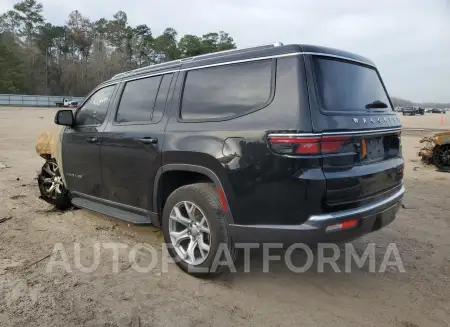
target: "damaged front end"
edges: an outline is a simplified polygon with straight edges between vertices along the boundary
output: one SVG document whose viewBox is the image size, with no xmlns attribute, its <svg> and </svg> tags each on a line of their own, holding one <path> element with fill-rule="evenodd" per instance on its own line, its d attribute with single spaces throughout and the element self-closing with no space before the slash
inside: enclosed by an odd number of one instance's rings
<svg viewBox="0 0 450 327">
<path fill-rule="evenodd" d="M 438 133 L 430 137 L 430 136 L 423 137 L 420 141 L 420 143 L 424 143 L 426 145 L 417 153 L 422 159 L 422 161 L 428 164 L 432 164 L 437 166 L 440 170 L 445 171 L 450 171 L 450 131 Z"/>
<path fill-rule="evenodd" d="M 55 129 L 41 132 L 38 137 L 36 147 L 36 151 L 40 156 L 46 160 L 38 175 L 38 184 L 42 199 L 58 208 L 62 210 L 70 207 L 70 199 L 65 185 L 66 185 L 62 168 L 61 143 L 62 145 L 62 129 Z"/>
</svg>

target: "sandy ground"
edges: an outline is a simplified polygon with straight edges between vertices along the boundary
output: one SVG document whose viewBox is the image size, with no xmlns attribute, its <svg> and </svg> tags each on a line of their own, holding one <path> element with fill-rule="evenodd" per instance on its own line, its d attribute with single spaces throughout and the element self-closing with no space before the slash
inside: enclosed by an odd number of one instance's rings
<svg viewBox="0 0 450 327">
<path fill-rule="evenodd" d="M 430 113 L 426 113 L 423 115 L 419 115 L 413 116 L 398 114 L 403 126 L 408 128 L 421 129 L 439 129 L 450 130 L 450 112 L 444 114 Z"/>
<path fill-rule="evenodd" d="M 167 273 L 160 264 L 148 273 L 138 272 L 132 267 L 125 250 L 120 252 L 118 270 L 114 272 L 112 250 L 102 250 L 99 267 L 91 274 L 76 268 L 74 243 L 81 245 L 81 263 L 88 267 L 93 261 L 94 242 L 120 242 L 131 247 L 139 243 L 148 243 L 159 249 L 162 241 L 160 233 L 151 227 L 134 227 L 108 217 L 83 210 L 56 212 L 39 198 L 35 176 L 43 161 L 34 151 L 36 137 L 40 130 L 53 126 L 54 110 L 38 109 L 0 108 L 0 218 L 11 218 L 0 223 L 0 326 L 286 326 L 386 326 L 417 327 L 450 326 L 450 175 L 422 165 L 416 155 L 419 148 L 418 136 L 406 134 L 403 138 L 403 146 L 406 163 L 405 176 L 406 192 L 404 206 L 393 223 L 384 229 L 351 243 L 361 254 L 367 244 L 374 241 L 378 268 L 390 243 L 395 242 L 406 273 L 390 267 L 383 273 L 370 273 L 367 264 L 361 268 L 353 267 L 351 273 L 344 272 L 344 260 L 338 259 L 341 273 L 326 269 L 322 274 L 314 267 L 304 273 L 293 273 L 281 261 L 271 264 L 269 273 L 263 273 L 258 253 L 252 257 L 250 273 L 243 272 L 242 262 L 236 265 L 239 272 L 205 280 L 197 279 L 184 274 L 174 264 L 169 264 Z M 61 267 L 48 270 L 53 249 L 58 242 L 67 255 L 70 272 Z M 142 267 L 153 258 L 148 251 L 141 251 L 138 260 Z M 432 115 L 423 117 L 405 117 L 416 122 Z M 303 260 L 300 254 L 292 257 L 294 262 Z"/>
</svg>

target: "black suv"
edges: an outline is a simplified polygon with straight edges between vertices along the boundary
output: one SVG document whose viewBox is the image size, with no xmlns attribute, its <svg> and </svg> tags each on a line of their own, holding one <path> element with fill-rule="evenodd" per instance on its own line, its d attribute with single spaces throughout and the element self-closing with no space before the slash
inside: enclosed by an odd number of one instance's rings
<svg viewBox="0 0 450 327">
<path fill-rule="evenodd" d="M 413 115 L 413 116 L 417 114 L 422 115 L 426 114 L 425 113 L 425 109 L 420 107 L 404 107 L 402 110 L 403 115 Z"/>
<path fill-rule="evenodd" d="M 233 255 L 242 242 L 280 242 L 284 244 L 346 241 L 379 229 L 393 221 L 398 210 L 404 193 L 403 178 L 404 161 L 401 154 L 400 123 L 378 71 L 370 60 L 348 52 L 311 45 L 285 45 L 277 44 L 203 55 L 146 67 L 120 74 L 98 86 L 73 114 L 71 110 L 60 110 L 55 117 L 56 124 L 63 125 L 59 169 L 55 174 L 60 190 L 56 196 L 60 205 L 69 200 L 73 205 L 93 210 L 137 224 L 151 224 L 161 227 L 171 255 L 182 269 L 190 272 L 192 267 L 210 268 L 221 244 Z"/>
</svg>

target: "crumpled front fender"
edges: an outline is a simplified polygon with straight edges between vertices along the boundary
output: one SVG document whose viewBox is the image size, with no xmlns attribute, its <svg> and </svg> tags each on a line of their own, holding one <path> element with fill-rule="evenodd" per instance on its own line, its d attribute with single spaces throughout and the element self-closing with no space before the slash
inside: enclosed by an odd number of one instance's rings
<svg viewBox="0 0 450 327">
<path fill-rule="evenodd" d="M 439 145 L 443 145 L 450 144 L 450 131 L 448 131 L 444 132 L 438 133 L 433 136 L 433 140 L 435 144 Z"/>
<path fill-rule="evenodd" d="M 59 169 L 63 180 L 66 185 L 65 177 L 63 172 L 62 155 L 62 139 L 64 128 L 54 128 L 54 129 L 43 131 L 38 136 L 36 145 L 35 149 L 38 154 L 45 159 L 49 159 L 52 158 L 56 160 Z"/>
</svg>

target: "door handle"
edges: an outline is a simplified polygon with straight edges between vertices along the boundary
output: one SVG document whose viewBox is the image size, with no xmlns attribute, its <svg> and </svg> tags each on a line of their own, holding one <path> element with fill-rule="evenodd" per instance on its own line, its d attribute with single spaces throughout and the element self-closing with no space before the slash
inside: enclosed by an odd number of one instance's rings
<svg viewBox="0 0 450 327">
<path fill-rule="evenodd" d="M 138 140 L 140 141 L 140 142 L 144 144 L 154 144 L 158 143 L 158 139 L 156 138 L 149 137 L 145 137 Z"/>
<path fill-rule="evenodd" d="M 98 138 L 96 137 L 89 137 L 91 138 L 87 138 L 86 141 L 88 143 L 96 143 L 98 142 Z"/>
</svg>

